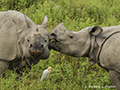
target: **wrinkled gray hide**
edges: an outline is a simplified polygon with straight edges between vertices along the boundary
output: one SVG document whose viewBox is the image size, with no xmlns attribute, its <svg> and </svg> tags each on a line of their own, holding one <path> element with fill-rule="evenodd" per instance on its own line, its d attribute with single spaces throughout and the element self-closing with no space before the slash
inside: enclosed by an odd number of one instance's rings
<svg viewBox="0 0 120 90">
<path fill-rule="evenodd" d="M 0 12 L 0 75 L 7 69 L 14 69 L 18 70 L 28 65 L 30 66 L 32 64 L 34 65 L 38 63 L 40 59 L 45 59 L 49 57 L 49 52 L 48 45 L 49 41 L 48 38 L 48 34 L 46 30 L 46 25 L 48 20 L 46 16 L 45 15 L 44 20 L 42 24 L 43 25 L 37 25 L 33 23 L 31 19 L 30 19 L 26 16 L 23 14 L 19 12 L 10 10 L 11 11 L 4 12 Z"/>
<path fill-rule="evenodd" d="M 118 90 L 120 90 L 120 55 L 120 25 L 116 26 L 106 27 L 102 27 L 102 28 L 98 26 L 88 27 L 85 28 L 77 32 L 70 31 L 65 28 L 62 23 L 60 24 L 49 32 L 49 37 L 51 41 L 50 45 L 50 49 L 51 48 L 55 50 L 66 54 L 69 55 L 76 57 L 88 57 L 89 59 L 89 63 L 93 65 L 96 63 L 103 68 L 108 71 L 111 79 L 113 83 L 114 84 L 116 85 Z M 51 40 L 54 39 L 53 41 Z"/>
</svg>

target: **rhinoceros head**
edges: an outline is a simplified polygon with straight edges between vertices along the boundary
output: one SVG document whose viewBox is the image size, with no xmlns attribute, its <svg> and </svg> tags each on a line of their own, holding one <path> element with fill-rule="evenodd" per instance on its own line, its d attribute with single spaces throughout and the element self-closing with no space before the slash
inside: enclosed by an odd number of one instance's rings
<svg viewBox="0 0 120 90">
<path fill-rule="evenodd" d="M 20 41 L 21 45 L 23 49 L 23 55 L 27 57 L 27 58 L 31 58 L 31 57 L 35 59 L 45 59 L 49 57 L 49 52 L 48 45 L 49 41 L 48 37 L 48 33 L 46 29 L 46 25 L 48 20 L 46 16 L 45 15 L 42 25 L 37 25 L 30 22 L 29 18 L 26 17 L 26 21 L 27 23 L 28 29 L 23 35 L 21 40 Z"/>
<path fill-rule="evenodd" d="M 89 27 L 85 27 L 87 28 L 80 30 L 82 31 L 75 32 L 67 30 L 61 22 L 57 27 L 53 28 L 49 33 L 50 43 L 50 48 L 54 49 L 55 50 L 66 54 L 69 55 L 76 57 L 85 56 L 89 53 L 90 46 L 91 40 L 90 41 L 90 36 L 94 35 L 95 36 L 99 35 L 102 31 L 102 30 L 99 26 Z"/>
</svg>

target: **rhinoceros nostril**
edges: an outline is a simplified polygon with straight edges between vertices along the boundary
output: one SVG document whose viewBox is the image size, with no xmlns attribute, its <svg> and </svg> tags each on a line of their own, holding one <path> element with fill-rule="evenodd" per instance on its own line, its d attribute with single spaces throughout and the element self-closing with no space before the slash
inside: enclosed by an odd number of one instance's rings
<svg viewBox="0 0 120 90">
<path fill-rule="evenodd" d="M 54 39 L 58 36 L 56 34 L 52 33 L 51 32 L 50 39 Z"/>
<path fill-rule="evenodd" d="M 42 49 L 44 46 L 45 45 L 41 45 Z"/>
<path fill-rule="evenodd" d="M 56 36 L 53 32 L 51 35 L 52 36 Z"/>
<path fill-rule="evenodd" d="M 32 43 L 31 45 L 30 43 L 30 48 L 33 47 Z"/>
</svg>

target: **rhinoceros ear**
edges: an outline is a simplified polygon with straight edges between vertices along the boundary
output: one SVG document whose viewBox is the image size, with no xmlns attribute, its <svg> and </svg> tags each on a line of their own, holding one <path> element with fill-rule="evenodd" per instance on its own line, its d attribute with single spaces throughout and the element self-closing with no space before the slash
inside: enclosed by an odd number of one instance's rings
<svg viewBox="0 0 120 90">
<path fill-rule="evenodd" d="M 32 24 L 34 24 L 31 19 L 29 19 L 25 14 L 24 17 L 25 15 L 25 20 L 29 29 L 30 28 L 34 25 Z"/>
<path fill-rule="evenodd" d="M 100 34 L 102 34 L 100 33 L 104 30 L 99 26 L 93 26 L 95 27 L 91 27 L 93 28 L 89 30 L 90 33 L 96 36 Z"/>
<path fill-rule="evenodd" d="M 48 21 L 48 20 L 47 16 L 44 16 L 44 19 L 42 25 L 45 29 Z"/>
</svg>

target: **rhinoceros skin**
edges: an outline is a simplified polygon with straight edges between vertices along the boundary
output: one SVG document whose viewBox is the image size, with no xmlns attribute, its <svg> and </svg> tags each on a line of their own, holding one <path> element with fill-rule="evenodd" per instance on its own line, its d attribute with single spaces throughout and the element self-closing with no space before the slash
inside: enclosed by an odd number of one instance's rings
<svg viewBox="0 0 120 90">
<path fill-rule="evenodd" d="M 2 75 L 7 69 L 11 69 L 18 70 L 24 68 L 26 65 L 31 66 L 32 64 L 34 65 L 38 63 L 40 59 L 45 59 L 49 57 L 49 50 L 48 45 L 49 41 L 48 37 L 48 33 L 46 29 L 47 21 L 48 23 L 48 18 L 45 16 L 42 24 L 40 25 L 36 25 L 36 24 L 32 22 L 32 20 L 28 18 L 28 17 L 21 13 L 17 11 L 14 11 L 10 10 L 5 12 L 0 12 L 0 75 Z"/>
<path fill-rule="evenodd" d="M 61 22 L 57 27 L 53 28 L 49 33 L 49 37 L 51 41 L 50 46 L 51 49 L 55 50 L 68 55 L 75 57 L 87 57 L 89 58 L 89 62 L 92 66 L 93 65 L 96 63 L 101 67 L 108 71 L 109 73 L 109 75 L 114 85 L 116 85 L 117 90 L 120 90 L 120 55 L 120 25 L 116 26 L 106 27 L 95 26 L 91 27 L 87 27 L 77 32 L 67 30 Z M 53 39 L 55 40 L 52 40 Z"/>
</svg>

